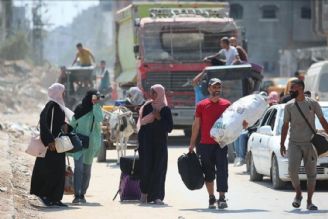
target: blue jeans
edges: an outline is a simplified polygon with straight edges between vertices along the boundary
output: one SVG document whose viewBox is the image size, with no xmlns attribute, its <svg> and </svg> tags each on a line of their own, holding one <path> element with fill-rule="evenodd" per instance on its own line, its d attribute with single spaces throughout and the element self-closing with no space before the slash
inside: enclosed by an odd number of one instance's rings
<svg viewBox="0 0 328 219">
<path fill-rule="evenodd" d="M 88 165 L 83 163 L 83 154 L 78 160 L 74 160 L 75 167 L 74 170 L 74 184 L 75 196 L 78 196 L 85 195 L 86 192 L 89 186 L 89 184 L 91 176 L 91 166 L 93 165 Z"/>
<path fill-rule="evenodd" d="M 243 131 L 241 134 L 234 143 L 235 153 L 236 151 L 236 157 L 239 158 L 245 159 L 246 155 L 247 146 L 248 136 L 248 131 Z"/>
</svg>

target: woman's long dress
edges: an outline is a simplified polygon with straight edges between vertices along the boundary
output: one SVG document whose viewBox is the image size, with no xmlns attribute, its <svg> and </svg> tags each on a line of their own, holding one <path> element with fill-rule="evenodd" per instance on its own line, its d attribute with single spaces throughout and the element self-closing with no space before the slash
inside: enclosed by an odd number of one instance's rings
<svg viewBox="0 0 328 219">
<path fill-rule="evenodd" d="M 61 200 L 63 196 L 64 191 L 65 175 L 65 153 L 59 153 L 48 150 L 44 158 L 36 158 L 31 181 L 31 188 L 30 193 L 36 195 L 40 197 L 46 197 L 49 201 L 56 202 Z M 60 131 L 61 127 L 65 122 L 65 114 L 56 102 L 49 101 L 41 113 L 40 118 L 40 134 L 42 142 L 47 146 L 49 143 L 53 142 L 55 137 L 57 137 Z M 50 128 L 52 113 L 52 109 L 54 109 L 53 123 L 52 134 Z"/>
<path fill-rule="evenodd" d="M 168 134 L 173 128 L 173 123 L 172 118 L 171 111 L 169 107 L 163 107 L 160 112 L 161 118 L 160 120 L 156 120 L 152 123 L 141 126 L 138 134 L 139 146 L 139 154 L 141 165 L 141 178 L 140 187 L 142 192 L 148 194 L 148 202 L 154 201 L 157 199 L 163 200 L 165 196 L 165 183 L 167 168 L 168 157 L 168 153 L 167 142 Z M 143 117 L 153 112 L 152 104 L 147 104 L 144 108 L 142 117 Z"/>
</svg>

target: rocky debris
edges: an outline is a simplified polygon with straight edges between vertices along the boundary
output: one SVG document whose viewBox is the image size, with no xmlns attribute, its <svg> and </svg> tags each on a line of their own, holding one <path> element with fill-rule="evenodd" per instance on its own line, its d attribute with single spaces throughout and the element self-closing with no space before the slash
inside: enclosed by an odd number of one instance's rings
<svg viewBox="0 0 328 219">
<path fill-rule="evenodd" d="M 58 70 L 50 66 L 34 67 L 30 65 L 26 62 L 22 60 L 17 61 L 0 61 L 0 90 L 1 94 L 0 99 L 0 112 L 7 114 L 13 114 L 18 112 L 27 111 L 40 110 L 40 108 L 47 99 L 47 88 L 51 83 L 55 82 L 58 75 Z"/>
</svg>

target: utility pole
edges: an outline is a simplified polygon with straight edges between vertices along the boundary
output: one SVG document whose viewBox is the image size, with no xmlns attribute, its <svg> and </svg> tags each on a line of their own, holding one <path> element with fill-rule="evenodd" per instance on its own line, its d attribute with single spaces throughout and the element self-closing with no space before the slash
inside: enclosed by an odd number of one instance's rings
<svg viewBox="0 0 328 219">
<path fill-rule="evenodd" d="M 32 11 L 32 25 L 33 23 L 32 32 L 32 45 L 34 53 L 34 60 L 37 65 L 41 65 L 43 61 L 43 32 L 44 24 L 42 20 L 42 8 L 43 4 L 42 0 L 35 0 L 34 2 L 33 0 Z"/>
</svg>

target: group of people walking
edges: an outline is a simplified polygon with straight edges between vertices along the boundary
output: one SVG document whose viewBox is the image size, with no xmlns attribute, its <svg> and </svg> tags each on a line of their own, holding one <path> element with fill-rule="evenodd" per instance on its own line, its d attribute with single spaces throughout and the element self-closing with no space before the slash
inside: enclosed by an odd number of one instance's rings
<svg viewBox="0 0 328 219">
<path fill-rule="evenodd" d="M 35 163 L 32 176 L 30 193 L 36 195 L 45 206 L 67 207 L 67 205 L 61 202 L 64 193 L 65 175 L 65 153 L 57 153 L 55 146 L 55 138 L 61 133 L 68 133 L 73 131 L 89 137 L 89 146 L 80 151 L 66 155 L 74 157 L 74 189 L 75 195 L 72 203 L 77 204 L 86 203 L 85 195 L 89 186 L 91 175 L 91 170 L 93 159 L 98 154 L 101 144 L 101 123 L 103 120 L 103 115 L 101 107 L 99 103 L 99 92 L 96 90 L 89 90 L 84 97 L 81 104 L 79 104 L 73 112 L 65 107 L 64 98 L 65 88 L 63 84 L 55 83 L 48 88 L 48 102 L 45 106 L 40 115 L 40 134 L 43 144 L 49 148 L 44 158 L 37 157 Z M 141 201 L 144 203 L 154 202 L 156 204 L 163 204 L 165 193 L 165 183 L 168 159 L 167 140 L 168 134 L 173 128 L 173 122 L 170 108 L 168 107 L 164 87 L 158 84 L 151 87 L 150 92 L 150 100 L 146 101 L 140 101 L 142 92 L 135 88 L 131 90 L 130 102 L 142 104 L 139 111 L 138 128 L 139 152 L 141 167 L 141 173 L 140 188 L 142 192 Z"/>
<path fill-rule="evenodd" d="M 36 158 L 32 176 L 30 193 L 36 195 L 44 205 L 64 207 L 68 205 L 61 202 L 64 193 L 65 175 L 65 153 L 56 153 L 55 139 L 61 132 L 65 133 L 73 131 L 84 135 L 89 136 L 89 146 L 80 151 L 69 155 L 74 158 L 74 185 L 75 195 L 72 204 L 86 203 L 85 195 L 89 187 L 93 158 L 97 155 L 101 145 L 101 123 L 103 119 L 103 115 L 99 100 L 99 90 L 88 90 L 82 101 L 73 112 L 65 107 L 64 98 L 65 88 L 63 84 L 55 83 L 48 88 L 48 96 L 49 100 L 40 114 L 40 134 L 43 144 L 49 148 L 44 158 Z M 137 120 L 138 140 L 139 144 L 138 148 L 141 167 L 140 186 L 141 194 L 140 203 L 152 203 L 162 205 L 165 197 L 165 185 L 168 160 L 168 151 L 167 144 L 168 134 L 173 130 L 173 118 L 165 94 L 165 88 L 157 83 L 150 88 L 150 99 L 145 101 L 143 94 L 138 88 L 132 88 L 128 93 L 128 103 L 135 104 L 140 113 Z M 217 78 L 211 78 L 208 83 L 209 96 L 197 102 L 189 149 L 189 153 L 196 153 L 200 158 L 205 180 L 205 184 L 209 197 L 209 208 L 216 208 L 223 209 L 228 207 L 225 194 L 228 190 L 228 170 L 227 147 L 220 147 L 210 135 L 210 130 L 215 122 L 231 104 L 229 100 L 222 98 L 221 94 L 223 82 Z M 290 99 L 285 108 L 284 122 L 281 138 L 281 155 L 286 156 L 285 142 L 290 123 L 289 154 L 289 171 L 296 194 L 292 205 L 296 208 L 301 206 L 302 196 L 298 175 L 298 169 L 303 158 L 308 181 L 308 190 L 307 209 L 312 210 L 319 209 L 312 202 L 312 196 L 315 189 L 317 157 L 311 142 L 311 130 L 301 117 L 297 104 L 303 112 L 311 125 L 315 128 L 314 123 L 315 115 L 317 115 L 324 129 L 328 134 L 328 124 L 323 115 L 319 104 L 314 100 L 304 95 L 304 82 L 298 79 L 291 82 Z M 230 45 L 235 39 L 222 38 L 220 42 L 226 57 L 226 65 L 241 63 L 247 60 L 247 54 L 240 48 L 238 49 Z M 219 194 L 219 199 L 215 198 L 214 182 L 216 178 L 216 190 Z M 219 53 L 211 57 L 204 58 L 206 60 L 213 60 L 221 55 Z M 194 83 L 198 83 L 201 74 L 194 79 Z M 244 129 L 249 125 L 245 120 L 242 125 Z M 197 140 L 200 133 L 200 144 L 197 146 Z"/>
</svg>

